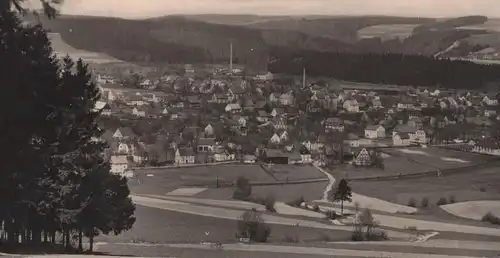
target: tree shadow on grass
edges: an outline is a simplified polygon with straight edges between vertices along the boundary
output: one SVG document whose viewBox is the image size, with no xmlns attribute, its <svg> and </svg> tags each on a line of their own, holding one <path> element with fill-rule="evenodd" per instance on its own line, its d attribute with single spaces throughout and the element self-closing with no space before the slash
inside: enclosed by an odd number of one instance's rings
<svg viewBox="0 0 500 258">
<path fill-rule="evenodd" d="M 104 252 L 99 252 L 81 251 L 74 247 L 66 247 L 62 244 L 53 244 L 49 243 L 37 244 L 9 244 L 0 242 L 0 252 L 9 254 L 26 255 L 39 255 L 56 254 L 79 255 L 77 254 L 86 255 L 100 255 L 114 257 L 112 256 L 131 257 L 136 257 L 132 255 L 121 255 L 111 254 Z"/>
</svg>

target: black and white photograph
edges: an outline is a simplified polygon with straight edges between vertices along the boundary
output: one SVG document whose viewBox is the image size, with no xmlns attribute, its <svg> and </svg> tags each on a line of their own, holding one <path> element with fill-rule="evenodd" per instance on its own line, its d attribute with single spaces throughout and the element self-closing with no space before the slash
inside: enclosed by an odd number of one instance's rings
<svg viewBox="0 0 500 258">
<path fill-rule="evenodd" d="M 0 257 L 68 258 L 119 258 L 132 257 L 155 258 L 487 258 L 500 258 L 500 0 L 86 0 L 0 0 L 0 197 Z"/>
</svg>

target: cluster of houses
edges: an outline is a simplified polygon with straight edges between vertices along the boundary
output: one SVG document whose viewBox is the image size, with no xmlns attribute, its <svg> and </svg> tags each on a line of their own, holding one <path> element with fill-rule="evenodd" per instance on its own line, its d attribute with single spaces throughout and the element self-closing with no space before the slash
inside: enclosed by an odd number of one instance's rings
<svg viewBox="0 0 500 258">
<path fill-rule="evenodd" d="M 189 77 L 165 77 L 165 84 L 160 91 L 148 89 L 148 81 L 143 82 L 145 89 L 127 89 L 110 79 L 101 84 L 103 94 L 98 106 L 104 117 L 115 117 L 123 120 L 162 121 L 162 128 L 140 135 L 130 127 L 108 128 L 103 138 L 110 143 L 109 155 L 114 172 L 121 173 L 132 166 L 174 164 L 180 165 L 198 163 L 236 161 L 248 163 L 262 162 L 273 163 L 306 164 L 315 160 L 326 165 L 343 163 L 350 156 L 355 164 L 366 166 L 372 165 L 373 148 L 381 147 L 437 144 L 443 141 L 446 128 L 465 124 L 472 130 L 461 134 L 463 140 L 474 141 L 475 146 L 470 151 L 500 155 L 499 145 L 482 146 L 481 137 L 492 131 L 500 116 L 497 96 L 479 92 L 443 91 L 436 89 L 417 89 L 395 93 L 382 90 L 371 90 L 343 89 L 342 84 L 317 83 L 281 85 L 268 80 L 257 80 L 231 76 L 198 80 Z"/>
</svg>

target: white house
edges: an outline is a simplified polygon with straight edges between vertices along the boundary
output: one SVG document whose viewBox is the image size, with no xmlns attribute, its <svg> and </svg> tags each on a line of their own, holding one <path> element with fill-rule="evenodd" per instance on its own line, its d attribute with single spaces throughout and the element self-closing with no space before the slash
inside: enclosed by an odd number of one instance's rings
<svg viewBox="0 0 500 258">
<path fill-rule="evenodd" d="M 294 103 L 294 97 L 291 92 L 289 92 L 281 95 L 279 100 L 281 105 L 288 106 L 293 105 Z"/>
<path fill-rule="evenodd" d="M 120 142 L 118 145 L 117 149 L 117 153 L 120 154 L 124 154 L 128 155 L 132 153 L 132 149 L 130 145 L 126 144 L 127 143 Z"/>
<path fill-rule="evenodd" d="M 175 164 L 194 164 L 195 162 L 195 157 L 193 152 L 192 149 L 184 148 L 180 148 L 176 150 L 175 155 Z"/>
<path fill-rule="evenodd" d="M 309 141 L 305 141 L 302 143 L 309 151 L 314 152 L 312 151 L 317 151 L 323 147 L 324 147 L 324 143 L 317 141 L 313 141 L 307 140 Z"/>
<path fill-rule="evenodd" d="M 393 135 L 393 145 L 396 146 L 409 146 L 410 144 L 410 137 L 408 133 L 400 132 L 402 133 L 397 133 Z"/>
<path fill-rule="evenodd" d="M 204 132 L 206 136 L 212 136 L 214 134 L 214 130 L 211 124 L 209 124 L 205 127 Z"/>
<path fill-rule="evenodd" d="M 441 90 L 437 89 L 429 93 L 429 95 L 434 96 L 439 96 L 441 92 L 439 91 Z"/>
<path fill-rule="evenodd" d="M 260 74 L 255 76 L 256 81 L 257 80 L 264 81 L 268 81 L 273 80 L 274 77 L 272 73 L 269 72 L 265 74 Z"/>
<path fill-rule="evenodd" d="M 235 154 L 230 153 L 225 150 L 219 150 L 215 152 L 213 156 L 215 162 L 220 162 L 231 161 L 235 160 Z"/>
<path fill-rule="evenodd" d="M 485 109 L 484 112 L 484 116 L 486 117 L 495 116 L 497 115 L 497 111 L 492 109 Z"/>
<path fill-rule="evenodd" d="M 278 98 L 275 93 L 271 93 L 268 98 L 269 102 L 273 103 L 278 102 L 279 99 Z"/>
<path fill-rule="evenodd" d="M 283 131 L 280 136 L 280 141 L 287 141 L 289 139 L 289 135 L 288 135 L 287 131 Z"/>
<path fill-rule="evenodd" d="M 251 164 L 255 163 L 257 159 L 255 155 L 244 155 L 243 160 L 243 162 L 247 164 Z"/>
<path fill-rule="evenodd" d="M 498 101 L 495 96 L 486 96 L 483 98 L 483 102 L 487 105 L 491 106 L 495 106 L 498 105 Z"/>
<path fill-rule="evenodd" d="M 143 109 L 137 108 L 139 107 L 134 107 L 132 111 L 132 114 L 139 117 L 145 117 L 146 115 L 146 111 Z"/>
<path fill-rule="evenodd" d="M 423 144 L 427 143 L 427 140 L 425 131 L 418 129 L 412 127 L 407 125 L 398 125 L 393 131 L 393 136 L 398 133 L 408 133 L 411 142 L 414 142 Z"/>
<path fill-rule="evenodd" d="M 128 165 L 129 163 L 126 155 L 112 155 L 110 161 L 111 167 L 110 171 L 113 173 L 123 175 L 126 170 L 128 169 Z"/>
<path fill-rule="evenodd" d="M 415 134 L 410 134 L 410 140 L 413 142 L 421 143 L 422 144 L 426 144 L 427 142 L 426 134 L 424 130 L 416 130 Z"/>
<path fill-rule="evenodd" d="M 372 139 L 381 138 L 385 138 L 385 128 L 381 125 L 368 125 L 365 129 L 365 138 Z"/>
<path fill-rule="evenodd" d="M 228 112 L 237 112 L 241 111 L 241 108 L 240 104 L 236 103 L 233 103 L 229 104 L 225 107 L 225 111 Z"/>
<path fill-rule="evenodd" d="M 353 100 L 347 100 L 343 103 L 343 107 L 346 111 L 351 113 L 355 113 L 359 112 L 359 104 L 357 100 L 355 99 L 351 99 Z"/>
<path fill-rule="evenodd" d="M 274 133 L 270 140 L 271 143 L 275 144 L 279 144 L 281 141 L 280 135 L 279 137 L 278 134 L 275 133 L 275 135 Z"/>
</svg>

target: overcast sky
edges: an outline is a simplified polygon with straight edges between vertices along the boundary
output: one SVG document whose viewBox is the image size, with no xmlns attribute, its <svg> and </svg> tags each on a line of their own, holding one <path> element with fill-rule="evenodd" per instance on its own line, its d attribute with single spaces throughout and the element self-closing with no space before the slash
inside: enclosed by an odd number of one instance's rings
<svg viewBox="0 0 500 258">
<path fill-rule="evenodd" d="M 500 17 L 500 0 L 66 0 L 61 9 L 64 14 L 78 14 L 135 18 L 158 16 L 170 14 L 252 14 L 273 15 L 278 14 L 289 15 L 318 14 L 351 15 L 376 14 L 385 15 L 445 17 L 469 15 L 486 15 L 492 17 Z"/>
</svg>

